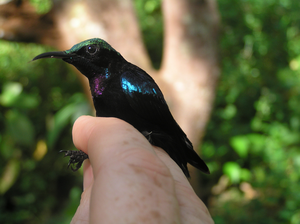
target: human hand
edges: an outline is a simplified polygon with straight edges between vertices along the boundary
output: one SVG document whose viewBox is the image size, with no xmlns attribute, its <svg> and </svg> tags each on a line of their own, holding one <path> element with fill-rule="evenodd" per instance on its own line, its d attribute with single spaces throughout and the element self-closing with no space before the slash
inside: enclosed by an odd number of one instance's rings
<svg viewBox="0 0 300 224">
<path fill-rule="evenodd" d="M 153 223 L 157 224 L 162 223 L 195 223 L 199 224 L 214 223 L 206 207 L 193 190 L 191 186 L 181 170 L 175 162 L 170 158 L 168 154 L 161 149 L 150 144 L 142 134 L 129 124 L 117 118 L 102 118 L 98 117 L 82 116 L 75 123 L 73 129 L 73 140 L 76 147 L 89 155 L 89 160 L 84 163 L 84 181 L 83 185 L 84 191 L 82 194 L 80 204 L 72 220 L 71 224 L 92 223 L 144 223 Z"/>
</svg>

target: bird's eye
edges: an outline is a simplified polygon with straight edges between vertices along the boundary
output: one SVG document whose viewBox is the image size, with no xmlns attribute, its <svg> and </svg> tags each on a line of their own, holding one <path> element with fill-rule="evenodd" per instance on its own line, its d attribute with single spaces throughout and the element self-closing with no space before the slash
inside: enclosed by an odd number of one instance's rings
<svg viewBox="0 0 300 224">
<path fill-rule="evenodd" d="M 91 45 L 86 47 L 86 52 L 91 55 L 93 55 L 97 53 L 99 49 L 98 48 L 98 47 L 94 45 Z"/>
</svg>

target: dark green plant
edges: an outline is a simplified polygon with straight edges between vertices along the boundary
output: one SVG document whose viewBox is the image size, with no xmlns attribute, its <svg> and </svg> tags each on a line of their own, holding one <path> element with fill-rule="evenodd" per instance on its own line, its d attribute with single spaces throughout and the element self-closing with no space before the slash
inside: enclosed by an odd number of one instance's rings
<svg viewBox="0 0 300 224">
<path fill-rule="evenodd" d="M 76 118 L 82 114 L 90 114 L 90 108 L 81 90 L 77 77 L 66 66 L 59 62 L 59 66 L 53 65 L 54 61 L 44 61 L 32 63 L 28 63 L 30 59 L 39 53 L 49 50 L 33 44 L 23 44 L 0 41 L 0 65 L 1 69 L 0 80 L 0 173 L 0 220 L 5 223 L 45 223 L 51 217 L 61 223 L 65 220 L 69 222 L 71 216 L 75 211 L 80 195 L 80 191 L 75 183 L 80 184 L 80 180 L 69 175 L 70 171 L 66 169 L 66 160 L 57 152 L 61 149 L 67 149 L 74 148 L 71 139 L 71 127 Z M 59 211 L 64 210 L 63 215 L 53 216 L 53 211 Z M 71 209 L 69 218 L 64 213 Z M 76 203 L 71 204 L 75 199 Z M 69 195 L 69 191 L 74 192 Z"/>
<path fill-rule="evenodd" d="M 288 0 L 278 1 L 258 1 L 254 0 L 242 1 L 218 1 L 222 19 L 221 55 L 222 59 L 222 77 L 218 88 L 215 107 L 202 148 L 202 153 L 211 159 L 212 172 L 228 179 L 222 190 L 216 192 L 211 206 L 216 223 L 300 223 L 300 212 L 299 208 L 300 200 L 300 112 L 299 108 L 300 98 L 300 5 L 299 1 Z M 250 188 L 244 189 L 245 183 L 249 184 Z M 254 195 L 248 196 L 252 190 Z M 217 187 L 221 186 L 220 181 Z"/>
</svg>

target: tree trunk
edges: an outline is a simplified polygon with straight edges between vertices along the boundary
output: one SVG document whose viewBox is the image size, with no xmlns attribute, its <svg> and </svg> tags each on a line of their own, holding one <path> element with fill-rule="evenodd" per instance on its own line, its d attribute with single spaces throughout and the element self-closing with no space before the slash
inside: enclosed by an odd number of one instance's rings
<svg viewBox="0 0 300 224">
<path fill-rule="evenodd" d="M 164 51 L 161 73 L 162 79 L 167 83 L 170 92 L 168 101 L 174 116 L 194 145 L 194 149 L 199 153 L 198 147 L 205 132 L 205 128 L 211 112 L 214 99 L 216 86 L 219 75 L 218 52 L 218 32 L 219 18 L 215 1 L 211 0 L 163 0 L 163 11 L 165 28 Z M 194 173 L 191 180 L 195 190 L 200 194 L 198 190 L 199 178 L 195 173 L 195 169 L 190 167 L 191 172 Z"/>
</svg>

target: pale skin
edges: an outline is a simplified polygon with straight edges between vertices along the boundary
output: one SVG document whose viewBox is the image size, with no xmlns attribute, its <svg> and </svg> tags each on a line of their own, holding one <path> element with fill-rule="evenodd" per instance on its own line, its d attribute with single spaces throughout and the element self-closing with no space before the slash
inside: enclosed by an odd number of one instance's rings
<svg viewBox="0 0 300 224">
<path fill-rule="evenodd" d="M 129 124 L 119 119 L 113 118 L 103 118 L 86 116 L 82 116 L 75 123 L 73 129 L 73 140 L 76 147 L 88 154 L 90 159 L 84 163 L 84 177 L 83 185 L 84 191 L 82 194 L 80 204 L 72 220 L 71 224 L 103 223 L 107 224 L 128 223 L 141 223 L 145 224 L 149 223 L 162 224 L 174 223 L 191 224 L 209 224 L 214 223 L 206 207 L 194 192 L 191 186 L 181 170 L 177 165 L 162 149 L 152 146 L 141 133 Z"/>
</svg>

